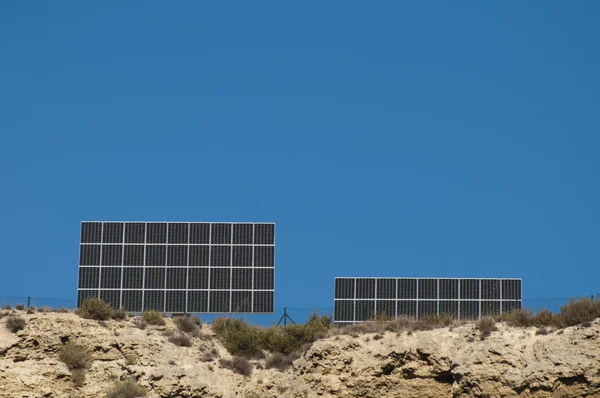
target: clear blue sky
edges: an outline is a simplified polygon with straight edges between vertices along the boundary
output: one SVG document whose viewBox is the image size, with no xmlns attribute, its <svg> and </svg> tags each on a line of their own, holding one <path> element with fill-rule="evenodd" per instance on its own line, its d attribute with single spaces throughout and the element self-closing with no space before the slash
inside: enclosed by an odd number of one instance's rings
<svg viewBox="0 0 600 398">
<path fill-rule="evenodd" d="M 273 221 L 277 223 L 276 307 L 332 307 L 334 276 L 522 277 L 524 298 L 580 296 L 600 292 L 600 3 L 596 1 L 472 2 L 232 2 L 27 2 L 3 1 L 0 10 L 0 202 L 2 210 L 0 296 L 76 297 L 79 230 L 81 220 L 238 221 Z"/>
</svg>

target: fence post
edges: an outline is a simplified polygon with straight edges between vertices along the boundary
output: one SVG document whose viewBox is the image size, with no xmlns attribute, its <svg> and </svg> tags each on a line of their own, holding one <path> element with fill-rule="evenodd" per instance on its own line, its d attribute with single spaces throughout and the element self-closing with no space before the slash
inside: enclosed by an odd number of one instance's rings
<svg viewBox="0 0 600 398">
<path fill-rule="evenodd" d="M 27 305 L 28 310 L 30 307 L 31 302 L 31 298 L 32 297 L 28 296 Z"/>
</svg>

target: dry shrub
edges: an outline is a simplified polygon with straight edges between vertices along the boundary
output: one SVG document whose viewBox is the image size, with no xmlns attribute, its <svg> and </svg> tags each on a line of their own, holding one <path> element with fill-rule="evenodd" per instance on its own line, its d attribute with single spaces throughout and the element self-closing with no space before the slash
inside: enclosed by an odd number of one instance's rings
<svg viewBox="0 0 600 398">
<path fill-rule="evenodd" d="M 102 320 L 108 320 L 112 317 L 113 311 L 112 307 L 101 299 L 97 298 L 89 297 L 82 302 L 81 307 L 78 312 L 80 316 L 87 319 Z"/>
<path fill-rule="evenodd" d="M 300 356 L 300 352 L 296 351 L 288 355 L 283 354 L 278 352 L 272 353 L 266 361 L 265 365 L 267 369 L 276 369 L 280 371 L 283 371 L 291 366 L 294 360 L 298 359 Z"/>
<path fill-rule="evenodd" d="M 476 328 L 479 332 L 481 340 L 483 340 L 488 337 L 491 333 L 493 331 L 497 331 L 498 329 L 495 324 L 495 322 L 493 318 L 483 318 L 478 321 L 476 325 Z"/>
<path fill-rule="evenodd" d="M 147 397 L 147 391 L 135 381 L 131 379 L 127 379 L 116 383 L 113 387 L 107 394 L 107 398 L 132 398 Z"/>
<path fill-rule="evenodd" d="M 219 356 L 218 351 L 214 347 L 211 351 L 204 353 L 204 354 L 201 358 L 202 361 L 205 362 L 210 362 L 216 358 L 220 357 Z"/>
<path fill-rule="evenodd" d="M 376 334 L 373 338 L 373 340 L 377 341 L 378 340 L 383 339 L 384 336 L 381 334 Z"/>
<path fill-rule="evenodd" d="M 77 387 L 81 387 L 84 385 L 86 376 L 85 369 L 73 369 L 71 372 L 73 384 Z"/>
<path fill-rule="evenodd" d="M 31 307 L 27 309 L 27 314 L 34 314 L 35 312 L 35 308 L 33 307 Z"/>
<path fill-rule="evenodd" d="M 528 327 L 532 325 L 533 321 L 533 315 L 532 311 L 528 311 L 524 309 L 515 309 L 509 312 L 505 312 L 497 316 L 496 319 L 500 322 L 506 323 L 507 325 L 515 327 Z"/>
<path fill-rule="evenodd" d="M 190 347 L 192 346 L 192 342 L 189 337 L 184 334 L 180 333 L 179 334 L 173 335 L 167 339 L 170 341 L 170 342 L 178 346 L 185 347 Z"/>
<path fill-rule="evenodd" d="M 9 311 L 12 310 L 12 306 L 10 304 L 6 304 L 4 308 L 4 309 Z"/>
<path fill-rule="evenodd" d="M 534 326 L 541 327 L 545 327 L 553 325 L 555 322 L 555 317 L 553 313 L 549 310 L 545 309 L 541 309 L 543 310 L 538 311 L 532 319 L 532 323 Z"/>
<path fill-rule="evenodd" d="M 542 327 L 537 329 L 535 334 L 538 335 L 548 335 L 548 329 L 546 327 Z"/>
<path fill-rule="evenodd" d="M 197 336 L 200 332 L 199 326 L 200 324 L 200 318 L 196 316 L 192 318 L 187 316 L 178 316 L 174 318 L 173 317 L 173 321 L 179 330 L 183 332 L 188 333 L 193 336 Z"/>
<path fill-rule="evenodd" d="M 222 367 L 230 369 L 234 372 L 246 376 L 250 376 L 252 372 L 252 365 L 247 359 L 237 356 L 233 356 L 233 360 L 229 360 L 221 359 L 219 362 Z"/>
<path fill-rule="evenodd" d="M 12 332 L 15 333 L 19 331 L 24 329 L 26 323 L 24 318 L 20 316 L 16 315 L 11 315 L 7 317 L 6 322 L 6 328 Z"/>
<path fill-rule="evenodd" d="M 129 365 L 136 365 L 138 361 L 138 359 L 137 355 L 136 355 L 132 353 L 125 355 L 126 364 Z"/>
<path fill-rule="evenodd" d="M 88 349 L 84 346 L 73 343 L 66 343 L 60 348 L 59 359 L 66 364 L 69 370 L 73 370 L 77 369 L 84 370 L 88 369 L 91 365 L 92 361 L 91 355 Z"/>
<path fill-rule="evenodd" d="M 114 311 L 112 314 L 112 318 L 116 320 L 121 320 L 119 321 L 125 320 L 129 317 L 128 316 L 127 312 L 122 309 L 121 309 Z"/>
<path fill-rule="evenodd" d="M 142 313 L 142 318 L 145 323 L 149 325 L 153 325 L 164 326 L 166 323 L 162 314 L 155 310 L 150 310 Z"/>
<path fill-rule="evenodd" d="M 16 304 L 15 309 L 18 310 L 22 311 L 26 309 L 25 305 L 23 304 Z"/>
<path fill-rule="evenodd" d="M 570 299 L 566 305 L 560 307 L 560 312 L 557 316 L 557 324 L 562 327 L 573 326 L 591 322 L 600 316 L 600 300 L 592 300 L 586 297 L 583 297 L 579 300 Z"/>
<path fill-rule="evenodd" d="M 41 306 L 43 307 L 38 307 L 37 311 L 41 313 L 47 313 L 52 311 L 52 308 L 48 306 Z"/>
</svg>

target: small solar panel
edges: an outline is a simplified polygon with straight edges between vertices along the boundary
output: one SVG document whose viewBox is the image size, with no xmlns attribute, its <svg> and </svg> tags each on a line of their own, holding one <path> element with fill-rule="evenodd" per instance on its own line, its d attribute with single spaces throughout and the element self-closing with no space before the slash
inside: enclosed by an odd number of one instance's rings
<svg viewBox="0 0 600 398">
<path fill-rule="evenodd" d="M 228 313 L 272 313 L 274 308 L 275 225 L 271 223 L 183 222 L 82 222 L 81 227 L 77 300 L 79 306 L 86 297 L 102 298 L 114 307 L 133 312 L 140 312 L 153 309 L 163 312 L 184 313 Z"/>
<path fill-rule="evenodd" d="M 335 278 L 334 291 L 334 321 L 339 324 L 366 321 L 377 315 L 419 317 L 442 314 L 447 314 L 460 319 L 477 319 L 483 316 L 492 316 L 521 307 L 521 279 L 427 278 Z"/>
</svg>

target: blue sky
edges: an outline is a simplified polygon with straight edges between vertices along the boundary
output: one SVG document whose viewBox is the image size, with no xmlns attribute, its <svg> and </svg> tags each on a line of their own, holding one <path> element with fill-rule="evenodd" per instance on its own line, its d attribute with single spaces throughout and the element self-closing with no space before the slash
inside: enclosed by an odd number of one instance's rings
<svg viewBox="0 0 600 398">
<path fill-rule="evenodd" d="M 79 229 L 81 220 L 270 221 L 277 222 L 276 307 L 332 307 L 334 276 L 523 277 L 524 298 L 556 298 L 594 294 L 600 292 L 600 155 L 600 51 L 600 3 L 591 0 L 566 3 L 557 1 L 464 3 L 438 2 L 217 2 L 3 2 L 0 8 L 0 203 L 2 210 L 0 296 L 30 296 L 75 299 L 76 293 Z"/>
</svg>

